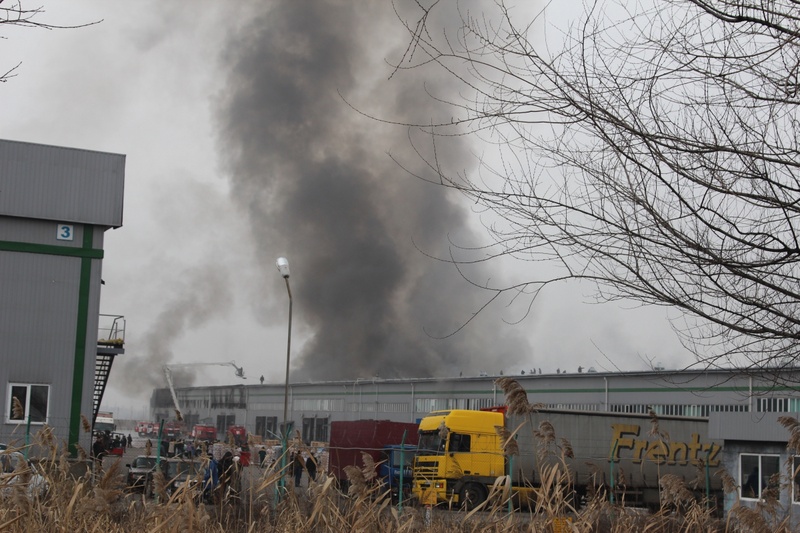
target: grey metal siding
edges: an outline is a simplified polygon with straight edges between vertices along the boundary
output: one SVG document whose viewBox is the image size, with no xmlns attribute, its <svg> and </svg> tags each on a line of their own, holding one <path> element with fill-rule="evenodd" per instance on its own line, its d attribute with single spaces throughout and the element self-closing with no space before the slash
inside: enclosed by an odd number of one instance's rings
<svg viewBox="0 0 800 533">
<path fill-rule="evenodd" d="M 83 224 L 74 224 L 74 230 L 73 241 L 57 240 L 56 236 L 59 222 L 4 216 L 0 215 L 0 241 L 40 244 L 74 248 L 81 248 L 83 240 Z M 95 248 L 101 248 L 102 240 L 99 246 L 95 244 Z"/>
<path fill-rule="evenodd" d="M 2 359 L 10 364 L 0 365 L 0 384 L 3 395 L 3 404 L 7 410 L 8 386 L 9 382 L 50 384 L 49 423 L 59 435 L 65 435 L 68 426 L 76 327 L 76 317 L 79 283 L 80 259 L 50 255 L 0 251 L 0 293 L 3 297 L 0 309 L 0 337 L 2 341 Z M 16 424 L 6 424 L 6 412 L 0 420 L 0 437 L 5 441 L 24 438 Z"/>
<path fill-rule="evenodd" d="M 771 442 L 787 442 L 789 437 L 789 431 L 778 422 L 778 418 L 782 416 L 791 416 L 798 417 L 799 413 L 755 412 L 745 413 L 713 413 L 709 418 L 709 434 L 711 438 L 733 440 Z"/>
<path fill-rule="evenodd" d="M 751 389 L 753 396 L 774 394 L 800 398 L 797 386 L 776 387 L 774 375 L 752 376 L 733 371 L 689 371 L 566 374 L 511 376 L 525 388 L 531 403 L 541 402 L 549 405 L 570 404 L 591 404 L 596 412 L 606 412 L 606 395 L 610 407 L 632 405 L 641 408 L 660 405 L 693 406 L 748 406 Z M 331 420 L 384 419 L 412 423 L 429 412 L 416 406 L 427 399 L 440 400 L 446 405 L 437 404 L 436 409 L 464 408 L 458 404 L 466 399 L 501 405 L 505 402 L 504 394 L 495 383 L 496 376 L 432 379 L 376 379 L 313 383 L 289 383 L 288 415 L 298 428 L 303 417 L 327 417 Z M 281 420 L 283 411 L 284 384 L 247 385 L 247 404 L 245 424 L 253 431 L 256 416 L 276 416 Z M 212 397 L 226 396 L 226 387 L 191 387 L 177 390 L 186 414 L 195 415 L 200 419 L 215 420 L 217 415 L 229 413 L 235 406 L 212 407 Z M 160 388 L 160 396 L 154 390 L 153 403 L 154 416 L 172 417 L 169 392 Z M 785 371 L 779 378 L 781 383 L 800 383 L 800 372 Z M 621 411 L 614 416 L 626 416 Z M 320 400 L 316 408 L 313 400 Z"/>
<path fill-rule="evenodd" d="M 0 140 L 0 214 L 4 215 L 57 221 L 94 224 L 111 227 L 122 226 L 125 156 L 122 155 L 4 140 Z"/>
</svg>

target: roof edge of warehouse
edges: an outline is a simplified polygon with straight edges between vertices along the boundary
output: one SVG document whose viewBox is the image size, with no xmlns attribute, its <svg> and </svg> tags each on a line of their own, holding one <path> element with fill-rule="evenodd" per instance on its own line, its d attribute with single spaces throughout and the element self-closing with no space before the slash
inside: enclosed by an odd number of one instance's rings
<svg viewBox="0 0 800 533">
<path fill-rule="evenodd" d="M 650 370 L 558 373 L 528 374 L 491 374 L 472 376 L 416 377 L 398 378 L 385 378 L 380 376 L 354 378 L 334 380 L 318 380 L 290 381 L 289 386 L 308 385 L 366 385 L 374 383 L 401 383 L 408 382 L 429 383 L 459 381 L 479 381 L 489 379 L 511 378 L 519 380 L 552 379 L 588 378 L 623 376 L 654 376 L 663 377 L 673 375 L 727 375 L 736 374 L 745 375 L 753 373 L 757 373 L 763 376 L 765 372 L 780 375 L 796 373 L 800 376 L 800 366 L 759 369 L 750 367 L 705 369 L 701 368 L 689 368 L 666 370 Z M 285 387 L 285 382 L 265 382 L 251 384 L 241 383 L 232 386 L 238 387 L 257 386 L 261 387 L 272 386 Z M 176 389 L 188 389 L 199 388 L 208 389 L 225 388 L 229 389 L 232 385 L 185 386 L 176 387 Z M 800 391 L 800 378 L 796 386 Z"/>
<path fill-rule="evenodd" d="M 120 152 L 114 152 L 103 150 L 90 149 L 78 147 L 58 145 L 31 141 L 25 141 L 10 139 L 0 138 L 0 142 L 5 143 L 10 143 L 51 148 L 61 150 L 77 151 L 82 152 L 125 157 L 127 155 Z"/>
<path fill-rule="evenodd" d="M 66 235 L 57 238 L 60 245 L 69 244 L 77 230 L 72 224 L 110 228 L 120 228 L 123 224 L 125 168 L 126 156 L 121 154 L 11 140 L 0 139 L 0 173 L 3 177 L 3 185 L 0 191 L 0 216 L 56 223 L 53 234 L 63 230 Z"/>
</svg>

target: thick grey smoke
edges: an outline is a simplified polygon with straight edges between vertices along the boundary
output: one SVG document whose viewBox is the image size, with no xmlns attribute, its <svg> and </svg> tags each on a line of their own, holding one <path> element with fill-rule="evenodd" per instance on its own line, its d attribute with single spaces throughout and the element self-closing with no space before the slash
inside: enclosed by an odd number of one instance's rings
<svg viewBox="0 0 800 533">
<path fill-rule="evenodd" d="M 408 150 L 408 130 L 364 118 L 344 102 L 391 120 L 415 122 L 449 113 L 425 92 L 426 88 L 442 93 L 448 90 L 443 77 L 436 79 L 430 70 L 401 72 L 389 79 L 392 69 L 383 59 L 400 59 L 408 40 L 388 0 L 366 2 L 293 0 L 267 3 L 229 41 L 223 53 L 224 92 L 219 107 L 220 143 L 234 198 L 250 218 L 258 254 L 267 266 L 282 254 L 290 258 L 296 323 L 304 325 L 311 335 L 297 361 L 299 379 L 341 379 L 361 377 L 421 377 L 496 370 L 524 359 L 528 351 L 518 337 L 502 337 L 496 319 L 473 325 L 446 339 L 434 338 L 454 331 L 477 310 L 487 295 L 469 286 L 452 266 L 426 257 L 420 250 L 446 257 L 450 236 L 469 243 L 468 211 L 444 190 L 408 176 L 386 153 Z M 466 147 L 451 144 L 437 156 L 442 163 L 458 169 L 473 164 Z M 275 317 L 285 321 L 285 288 L 276 280 Z M 421 167 L 421 161 L 408 158 L 411 164 Z"/>
<path fill-rule="evenodd" d="M 224 313 L 230 306 L 232 300 L 226 281 L 229 274 L 219 265 L 206 265 L 190 269 L 182 273 L 178 286 L 171 286 L 165 289 L 163 307 L 150 330 L 141 336 L 142 342 L 136 349 L 136 357 L 118 357 L 111 375 L 114 387 L 132 396 L 167 386 L 163 372 L 163 365 L 175 362 L 176 345 L 187 331 L 201 327 L 211 319 Z M 173 371 L 173 380 L 176 387 L 193 385 L 197 371 L 192 368 L 178 368 Z M 181 364 L 190 361 L 192 354 L 181 353 Z"/>
</svg>

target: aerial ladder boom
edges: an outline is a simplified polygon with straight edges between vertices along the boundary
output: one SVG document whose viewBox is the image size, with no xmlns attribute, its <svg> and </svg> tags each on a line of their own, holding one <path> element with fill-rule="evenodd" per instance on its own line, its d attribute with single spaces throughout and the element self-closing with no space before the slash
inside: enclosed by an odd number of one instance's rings
<svg viewBox="0 0 800 533">
<path fill-rule="evenodd" d="M 183 421 L 182 413 L 174 386 L 172 378 L 172 373 L 170 369 L 166 364 L 163 367 L 165 377 L 170 390 L 170 391 L 174 406 L 176 418 L 177 421 Z"/>
<path fill-rule="evenodd" d="M 172 368 L 182 367 L 203 366 L 233 366 L 235 370 L 235 375 L 240 378 L 245 379 L 243 367 L 236 366 L 235 361 L 229 361 L 231 362 L 197 363 L 182 363 L 167 365 L 163 365 L 163 369 L 166 381 L 169 387 L 174 406 L 177 421 L 183 421 L 182 411 L 178 400 L 173 381 L 172 374 Z"/>
</svg>

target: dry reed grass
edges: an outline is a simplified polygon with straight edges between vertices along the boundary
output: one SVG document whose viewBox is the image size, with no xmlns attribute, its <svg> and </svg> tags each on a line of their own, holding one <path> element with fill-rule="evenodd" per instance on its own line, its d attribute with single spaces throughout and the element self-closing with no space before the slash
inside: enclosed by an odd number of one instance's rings
<svg viewBox="0 0 800 533">
<path fill-rule="evenodd" d="M 16 484 L 0 477 L 0 531 L 14 533 L 35 531 L 121 533 L 165 532 L 169 533 L 264 532 L 383 532 L 398 533 L 503 532 L 507 533 L 526 532 L 619 533 L 633 531 L 664 533 L 790 531 L 786 521 L 778 518 L 774 496 L 768 492 L 764 501 L 753 509 L 735 503 L 727 522 L 719 521 L 704 503 L 696 501 L 682 479 L 667 475 L 660 477 L 662 509 L 653 515 L 611 504 L 603 484 L 596 484 L 578 509 L 567 464 L 572 448 L 566 440 L 557 440 L 556 429 L 546 423 L 532 429 L 546 445 L 549 460 L 541 463 L 529 509 L 509 514 L 510 479 L 503 475 L 496 480 L 484 505 L 471 511 L 434 510 L 429 517 L 426 510 L 405 506 L 401 512 L 393 505 L 389 494 L 375 479 L 375 466 L 366 454 L 361 467 L 346 468 L 351 490 L 343 495 L 333 478 L 323 475 L 307 489 L 286 488 L 276 501 L 276 488 L 283 474 L 279 465 L 263 469 L 252 466 L 241 495 L 227 495 L 214 505 L 203 504 L 190 490 L 183 488 L 167 497 L 164 474 L 155 475 L 155 499 L 126 492 L 119 462 L 107 461 L 105 470 L 92 472 L 91 463 L 67 458 L 65 444 L 58 444 L 49 427 L 42 428 L 30 450 L 36 468 L 46 478 L 47 490 L 41 494 L 29 491 L 34 474 L 30 469 L 14 472 L 24 481 Z M 508 456 L 517 453 L 515 435 L 526 428 L 521 425 L 510 432 L 504 427 L 496 427 Z M 729 494 L 737 493 L 736 481 L 727 473 L 722 473 L 723 485 Z"/>
</svg>

